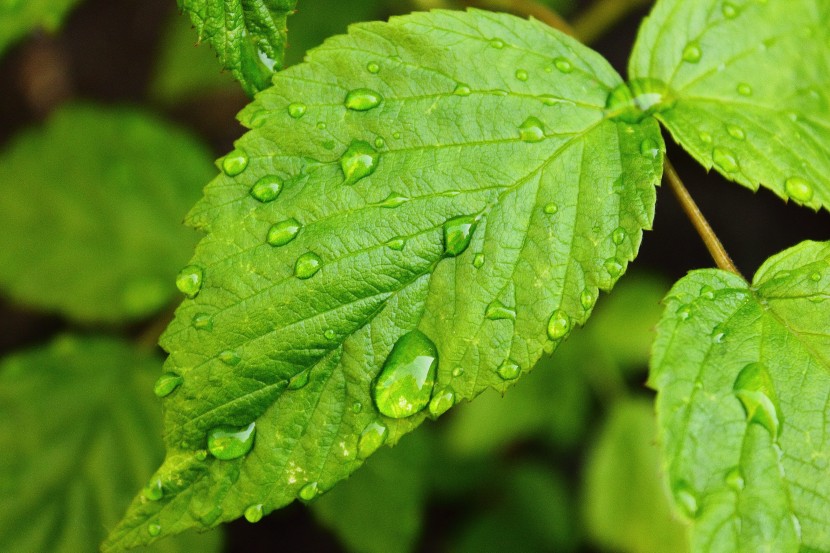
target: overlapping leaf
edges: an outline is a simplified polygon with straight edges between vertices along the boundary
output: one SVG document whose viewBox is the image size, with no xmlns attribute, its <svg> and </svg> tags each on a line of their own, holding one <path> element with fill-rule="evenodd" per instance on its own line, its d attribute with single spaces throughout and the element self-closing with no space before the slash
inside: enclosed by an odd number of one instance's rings
<svg viewBox="0 0 830 553">
<path fill-rule="evenodd" d="M 165 533 L 236 518 L 249 508 L 265 512 L 325 490 L 357 468 L 377 444 L 358 447 L 364 429 L 387 429 L 389 443 L 463 398 L 472 398 L 489 386 L 502 390 L 588 317 L 599 289 L 609 289 L 636 253 L 643 230 L 651 224 L 656 184 L 661 173 L 662 143 L 655 120 L 632 124 L 606 119 L 604 108 L 609 91 L 622 84 L 619 76 L 597 54 L 537 22 L 478 11 L 420 14 L 351 27 L 350 34 L 329 40 L 304 63 L 277 74 L 274 84 L 243 112 L 242 122 L 253 128 L 220 163 L 225 173 L 209 184 L 188 222 L 209 231 L 182 277 L 182 289 L 195 297 L 182 305 L 161 343 L 171 354 L 165 368 L 184 380 L 166 401 L 167 459 L 159 472 L 165 496 L 156 503 L 138 499 L 106 545 L 109 551 L 149 540 L 147 525 L 159 524 Z M 438 350 L 438 365 L 432 406 L 404 419 L 381 416 L 369 391 L 396 341 L 417 328 Z M 216 426 L 256 424 L 255 444 L 249 454 L 226 461 L 197 455 Z"/>
<path fill-rule="evenodd" d="M 0 5 L 0 56 L 12 44 L 29 32 L 42 27 L 49 31 L 54 31 L 59 27 L 66 15 L 81 0 L 4 0 Z"/>
<path fill-rule="evenodd" d="M 630 63 L 631 79 L 657 79 L 663 84 L 647 83 L 643 88 L 662 93 L 662 112 L 657 114 L 676 140 L 706 168 L 714 167 L 726 177 L 752 189 L 764 186 L 783 198 L 817 209 L 830 206 L 830 89 L 830 4 L 824 0 L 660 0 L 640 31 Z M 653 102 L 644 94 L 641 101 Z"/>
<path fill-rule="evenodd" d="M 830 479 L 827 472 L 830 456 L 828 395 L 830 391 L 830 252 L 829 243 L 805 242 L 769 259 L 759 270 L 751 285 L 731 273 L 713 270 L 695 271 L 677 283 L 668 296 L 653 355 L 650 383 L 658 390 L 658 410 L 661 439 L 675 500 L 693 522 L 692 551 L 699 552 L 773 551 L 780 553 L 807 551 L 830 551 Z"/>
</svg>

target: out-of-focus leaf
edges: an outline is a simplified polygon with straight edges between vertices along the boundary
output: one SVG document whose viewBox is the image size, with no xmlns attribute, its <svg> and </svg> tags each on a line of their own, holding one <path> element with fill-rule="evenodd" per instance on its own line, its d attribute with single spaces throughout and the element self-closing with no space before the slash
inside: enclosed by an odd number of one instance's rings
<svg viewBox="0 0 830 553">
<path fill-rule="evenodd" d="M 50 32 L 58 29 L 68 12 L 82 0 L 0 0 L 0 56 L 13 43 L 22 37 L 27 33 L 39 28 L 43 28 Z"/>
</svg>

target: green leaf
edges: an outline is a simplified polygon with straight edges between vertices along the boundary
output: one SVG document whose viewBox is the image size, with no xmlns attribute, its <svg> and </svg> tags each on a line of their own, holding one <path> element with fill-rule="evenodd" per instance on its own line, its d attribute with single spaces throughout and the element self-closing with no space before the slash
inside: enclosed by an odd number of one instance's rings
<svg viewBox="0 0 830 553">
<path fill-rule="evenodd" d="M 276 74 L 273 85 L 242 113 L 243 123 L 253 128 L 220 163 L 225 172 L 206 187 L 205 197 L 189 215 L 189 223 L 209 231 L 181 281 L 193 299 L 182 304 L 161 343 L 171 354 L 166 369 L 183 376 L 184 384 L 165 401 L 168 455 L 159 477 L 185 483 L 159 503 L 135 503 L 122 525 L 115 529 L 106 548 L 115 549 L 146 541 L 148 521 L 159 520 L 165 533 L 237 518 L 251 505 L 262 504 L 266 513 L 316 489 L 324 491 L 355 470 L 387 434 L 390 445 L 425 419 L 490 387 L 503 390 L 588 317 L 599 289 L 609 289 L 636 253 L 644 229 L 651 224 L 656 185 L 661 174 L 662 144 L 655 120 L 632 124 L 605 119 L 606 97 L 622 80 L 596 53 L 536 21 L 478 11 L 436 12 L 352 26 L 349 35 L 331 38 L 304 63 Z M 256 422 L 256 442 L 250 454 L 230 461 L 189 461 L 216 426 L 244 427 Z M 409 413 L 424 405 L 423 387 L 434 392 L 430 407 L 403 419 L 383 416 L 373 401 L 372 384 L 384 367 L 382 398 L 400 393 L 399 402 L 381 402 L 385 413 L 397 405 Z M 356 456 L 354 447 L 364 432 L 364 446 Z"/>
<path fill-rule="evenodd" d="M 287 19 L 293 12 L 298 0 L 178 0 L 179 7 L 187 12 L 198 33 L 199 40 L 208 42 L 216 51 L 223 67 L 231 71 L 249 96 L 268 87 L 273 72 L 281 68 L 286 45 Z"/>
<path fill-rule="evenodd" d="M 782 198 L 816 209 L 830 207 L 830 69 L 830 4 L 823 0 L 702 0 L 698 1 L 660 0 L 640 31 L 629 65 L 631 79 L 655 78 L 665 84 L 663 108 L 657 115 L 677 141 L 707 169 L 714 166 L 723 176 L 756 191 L 761 184 Z"/>
<path fill-rule="evenodd" d="M 201 181 L 210 175 L 210 158 L 205 148 L 182 130 L 133 109 L 77 105 L 62 108 L 42 127 L 31 129 L 18 136 L 0 157 L 0 221 L 4 221 L 0 239 L 0 287 L 12 300 L 55 311 L 81 321 L 113 321 L 146 316 L 163 306 L 176 293 L 172 283 L 176 267 L 185 260 L 197 237 L 177 223 L 197 196 Z"/>
<path fill-rule="evenodd" d="M 158 359 L 117 340 L 64 336 L 45 346 L 7 357 L 0 364 L 0 489 L 0 550 L 23 553 L 37 552 L 68 553 L 95 551 L 108 528 L 112 527 L 137 487 L 142 486 L 163 454 L 161 439 L 161 419 L 155 399 L 149 390 L 161 364 Z M 216 531 L 201 535 L 190 533 L 160 542 L 140 551 L 161 553 L 218 552 L 221 546 L 221 534 Z"/>
<path fill-rule="evenodd" d="M 48 31 L 53 32 L 58 29 L 68 12 L 78 4 L 81 0 L 1 0 L 0 5 L 0 56 L 10 46 L 29 32 L 42 27 Z"/>
<path fill-rule="evenodd" d="M 769 259 L 758 271 L 751 286 L 733 274 L 715 270 L 696 271 L 681 279 L 668 295 L 653 354 L 650 384 L 658 390 L 657 408 L 663 453 L 676 502 L 693 522 L 692 550 L 701 552 L 772 551 L 780 553 L 803 551 L 830 551 L 830 526 L 826 523 L 830 505 L 830 480 L 827 476 L 830 442 L 824 438 L 829 431 L 830 341 L 826 300 L 830 297 L 830 243 L 805 242 Z"/>
<path fill-rule="evenodd" d="M 651 401 L 628 399 L 613 405 L 588 458 L 583 490 L 585 520 L 588 531 L 595 542 L 610 550 L 629 553 L 680 553 L 689 549 L 685 526 L 673 518 L 661 471 L 659 451 L 655 444 L 657 429 Z"/>
</svg>

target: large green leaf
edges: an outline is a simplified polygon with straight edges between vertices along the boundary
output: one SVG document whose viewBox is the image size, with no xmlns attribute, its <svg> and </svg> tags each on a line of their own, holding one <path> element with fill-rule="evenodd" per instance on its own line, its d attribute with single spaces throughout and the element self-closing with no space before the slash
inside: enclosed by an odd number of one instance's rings
<svg viewBox="0 0 830 553">
<path fill-rule="evenodd" d="M 658 411 L 661 440 L 675 500 L 693 522 L 692 549 L 697 552 L 830 552 L 830 479 L 828 475 L 830 416 L 830 319 L 827 300 L 830 296 L 830 243 L 805 242 L 769 259 L 759 270 L 751 285 L 733 274 L 715 270 L 696 271 L 679 281 L 668 295 L 653 354 L 650 384 L 658 390 Z"/>
<path fill-rule="evenodd" d="M 181 130 L 144 113 L 130 109 L 75 105 L 62 108 L 41 128 L 32 129 L 17 137 L 0 158 L 0 290 L 17 301 L 86 321 L 112 321 L 145 316 L 161 307 L 176 294 L 172 281 L 176 267 L 186 259 L 198 236 L 178 223 L 199 194 L 201 180 L 211 175 L 209 154 L 203 146 Z"/>
<path fill-rule="evenodd" d="M 158 407 L 150 388 L 161 361 L 120 341 L 103 338 L 87 338 L 64 336 L 45 346 L 8 357 L 0 365 L 0 470 L 0 551 L 19 553 L 72 553 L 96 551 L 108 528 L 112 527 L 137 487 L 145 484 L 155 465 L 163 455 Z M 202 535 L 190 533 L 159 542 L 141 551 L 162 553 L 217 552 L 221 545 L 221 535 L 215 531 Z"/>
<path fill-rule="evenodd" d="M 0 0 L 0 56 L 13 43 L 28 33 L 38 28 L 44 28 L 49 31 L 55 31 L 60 25 L 66 15 L 81 0 Z"/>
<path fill-rule="evenodd" d="M 502 391 L 588 317 L 599 289 L 609 289 L 636 253 L 643 230 L 651 224 L 656 185 L 661 174 L 662 144 L 655 120 L 631 124 L 605 118 L 606 97 L 622 80 L 595 52 L 537 22 L 484 12 L 436 12 L 352 26 L 349 35 L 333 38 L 311 53 L 308 61 L 275 75 L 275 84 L 242 113 L 242 122 L 253 128 L 220 163 L 225 172 L 206 187 L 204 199 L 191 212 L 188 222 L 209 232 L 180 278 L 181 288 L 193 298 L 182 305 L 161 343 L 171 354 L 165 369 L 184 378 L 181 386 L 165 401 L 168 457 L 159 473 L 166 492 L 159 502 L 136 501 L 106 546 L 110 550 L 149 540 L 147 525 L 160 524 L 164 533 L 231 519 L 260 504 L 265 512 L 329 488 L 356 469 L 387 433 L 389 443 L 461 399 L 474 397 L 489 386 Z M 217 427 L 256 425 L 255 446 L 244 456 L 248 443 L 200 462 L 194 456 Z M 403 376 L 409 355 L 421 376 Z M 437 350 L 438 368 L 428 367 Z"/>
<path fill-rule="evenodd" d="M 714 167 L 727 178 L 755 190 L 761 185 L 780 196 L 815 209 L 830 206 L 830 89 L 830 4 L 825 0 L 660 0 L 641 29 L 629 66 L 631 79 L 658 79 L 663 85 L 642 82 L 641 91 L 661 91 L 663 111 L 657 114 L 677 141 L 707 168 Z M 647 105 L 657 99 L 646 94 L 640 97 Z"/>
<path fill-rule="evenodd" d="M 286 44 L 287 19 L 293 12 L 298 0 L 178 0 L 179 6 L 188 13 L 198 33 L 199 40 L 209 42 L 216 51 L 223 66 L 229 69 L 245 90 L 250 95 L 269 86 L 273 72 L 281 68 Z"/>
</svg>

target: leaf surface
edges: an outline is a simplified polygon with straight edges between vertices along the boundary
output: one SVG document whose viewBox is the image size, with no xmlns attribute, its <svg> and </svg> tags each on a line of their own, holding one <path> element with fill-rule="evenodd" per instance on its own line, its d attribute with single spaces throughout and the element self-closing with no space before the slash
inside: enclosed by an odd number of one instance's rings
<svg viewBox="0 0 830 553">
<path fill-rule="evenodd" d="M 45 346 L 7 357 L 0 364 L 0 489 L 0 550 L 19 553 L 72 553 L 94 551 L 138 487 L 145 484 L 155 465 L 163 455 L 163 445 L 160 438 L 161 424 L 157 403 L 150 389 L 161 361 L 118 340 L 64 336 Z M 154 553 L 219 552 L 221 545 L 221 533 L 215 531 L 202 535 L 191 533 L 167 539 L 140 550 Z"/>
<path fill-rule="evenodd" d="M 0 5 L 0 56 L 11 45 L 26 34 L 39 28 L 43 28 L 50 32 L 58 29 L 67 13 L 78 4 L 81 0 L 4 0 Z"/>
<path fill-rule="evenodd" d="M 622 80 L 597 54 L 537 22 L 479 11 L 420 14 L 352 26 L 349 35 L 333 38 L 311 53 L 307 62 L 276 74 L 275 83 L 241 114 L 243 123 L 253 128 L 220 163 L 225 172 L 208 185 L 188 222 L 208 231 L 185 275 L 192 300 L 184 301 L 161 343 L 171 353 L 166 369 L 183 377 L 184 383 L 166 401 L 167 460 L 158 474 L 166 481 L 185 481 L 155 504 L 136 503 L 108 543 L 109 550 L 147 540 L 146 525 L 158 519 L 165 533 L 237 518 L 251 505 L 263 505 L 264 513 L 330 487 L 356 469 L 381 440 L 358 441 L 382 427 L 389 443 L 462 399 L 471 399 L 489 386 L 502 391 L 588 317 L 599 289 L 609 289 L 636 253 L 644 229 L 651 225 L 656 185 L 661 174 L 662 144 L 655 120 L 632 124 L 605 119 L 606 97 Z M 409 382 L 421 391 L 402 390 L 392 406 L 415 413 L 403 418 L 382 415 L 373 400 L 373 384 L 389 357 L 388 369 L 412 351 L 421 359 L 438 359 L 437 369 Z M 216 426 L 243 426 L 256 423 L 255 445 L 249 454 L 230 460 L 191 461 Z"/>
<path fill-rule="evenodd" d="M 723 176 L 756 191 L 761 184 L 782 198 L 816 209 L 830 206 L 830 91 L 830 5 L 824 0 L 700 0 L 660 0 L 640 30 L 628 70 L 632 79 L 657 79 L 666 85 L 663 110 L 656 115 L 683 147 L 708 169 L 715 167 Z"/>
<path fill-rule="evenodd" d="M 830 320 L 827 307 L 830 296 L 830 243 L 805 242 L 767 260 L 750 285 L 733 274 L 715 270 L 696 271 L 681 279 L 668 295 L 652 358 L 650 383 L 658 392 L 657 405 L 662 446 L 675 501 L 693 522 L 692 550 L 697 552 L 830 551 L 830 480 L 827 476 L 830 443 L 827 439 L 830 385 Z"/>
<path fill-rule="evenodd" d="M 269 86 L 273 72 L 281 68 L 287 39 L 287 17 L 293 13 L 297 0 L 178 0 L 179 7 L 188 13 L 201 41 L 207 41 L 216 50 L 223 67 L 231 71 L 249 96 Z"/>
<path fill-rule="evenodd" d="M 177 292 L 172 283 L 176 268 L 186 259 L 198 236 L 178 223 L 199 194 L 201 179 L 210 178 L 210 155 L 200 143 L 180 129 L 133 109 L 77 105 L 62 108 L 43 127 L 31 129 L 18 136 L 0 156 L 0 289 L 16 301 L 38 308 L 53 310 L 81 321 L 115 321 L 145 316 L 162 307 Z"/>
</svg>

